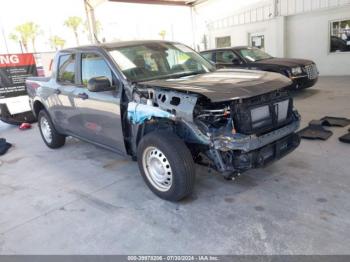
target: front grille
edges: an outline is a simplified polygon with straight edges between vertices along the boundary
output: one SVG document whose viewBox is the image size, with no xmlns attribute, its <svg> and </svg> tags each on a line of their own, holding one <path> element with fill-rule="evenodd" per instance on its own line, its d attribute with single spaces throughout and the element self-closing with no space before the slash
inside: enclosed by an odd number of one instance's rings
<svg viewBox="0 0 350 262">
<path fill-rule="evenodd" d="M 273 130 L 290 123 L 292 119 L 292 113 L 293 103 L 291 98 L 286 94 L 280 94 L 282 95 L 276 96 L 267 95 L 274 98 L 269 100 L 265 99 L 258 99 L 253 102 L 248 100 L 238 104 L 232 105 L 231 115 L 234 120 L 236 130 L 240 133 L 245 134 L 255 134 L 259 135 Z"/>
<path fill-rule="evenodd" d="M 318 71 L 316 65 L 314 64 L 309 64 L 311 65 L 306 65 L 304 68 L 304 69 L 307 74 L 309 79 L 311 80 L 316 79 L 318 75 Z"/>
<path fill-rule="evenodd" d="M 274 109 L 277 120 L 278 123 L 282 123 L 282 122 L 286 121 L 288 114 L 289 105 L 290 101 L 289 99 L 275 103 L 274 104 Z"/>
</svg>

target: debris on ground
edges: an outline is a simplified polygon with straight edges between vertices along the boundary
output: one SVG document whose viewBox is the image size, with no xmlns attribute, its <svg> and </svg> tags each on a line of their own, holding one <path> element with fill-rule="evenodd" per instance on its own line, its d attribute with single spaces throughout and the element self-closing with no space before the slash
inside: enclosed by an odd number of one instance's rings
<svg viewBox="0 0 350 262">
<path fill-rule="evenodd" d="M 0 138 L 0 155 L 4 155 L 8 150 L 10 147 L 11 149 L 12 144 L 11 144 L 6 141 L 6 139 L 2 138 Z"/>
<path fill-rule="evenodd" d="M 325 116 L 319 120 L 322 124 L 324 126 L 331 126 L 344 127 L 349 125 L 350 123 L 350 119 L 349 119 L 342 117 L 337 117 Z"/>
<path fill-rule="evenodd" d="M 349 131 L 348 129 L 349 133 L 346 134 L 340 137 L 339 136 L 339 141 L 343 142 L 344 143 L 349 143 L 350 144 L 350 128 Z"/>
<path fill-rule="evenodd" d="M 31 128 L 31 124 L 29 123 L 22 123 L 19 127 L 20 130 L 26 130 Z"/>
<path fill-rule="evenodd" d="M 298 133 L 301 138 L 310 139 L 314 139 L 327 140 L 331 135 L 332 137 L 333 132 L 325 129 L 321 124 L 317 124 L 316 122 L 311 121 L 309 125 L 309 126 L 306 127 L 298 132 Z"/>
<path fill-rule="evenodd" d="M 308 126 L 299 131 L 298 133 L 301 138 L 310 139 L 316 139 L 327 140 L 331 135 L 332 137 L 333 132 L 324 128 L 324 126 L 331 127 L 335 126 L 338 127 L 344 127 L 350 124 L 350 119 L 342 117 L 338 117 L 326 116 L 318 120 L 314 120 L 310 121 Z M 343 142 L 347 140 L 350 136 L 350 133 L 339 138 L 339 140 Z"/>
</svg>

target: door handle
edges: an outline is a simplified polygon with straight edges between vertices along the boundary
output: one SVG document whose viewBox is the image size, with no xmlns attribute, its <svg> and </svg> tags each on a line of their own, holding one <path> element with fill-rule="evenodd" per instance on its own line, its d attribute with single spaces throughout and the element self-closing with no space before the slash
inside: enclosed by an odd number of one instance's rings
<svg viewBox="0 0 350 262">
<path fill-rule="evenodd" d="M 88 99 L 90 97 L 85 93 L 80 93 L 79 92 L 78 97 L 84 100 Z"/>
<path fill-rule="evenodd" d="M 61 92 L 59 89 L 55 89 L 54 92 L 54 93 L 58 95 L 62 93 Z"/>
</svg>

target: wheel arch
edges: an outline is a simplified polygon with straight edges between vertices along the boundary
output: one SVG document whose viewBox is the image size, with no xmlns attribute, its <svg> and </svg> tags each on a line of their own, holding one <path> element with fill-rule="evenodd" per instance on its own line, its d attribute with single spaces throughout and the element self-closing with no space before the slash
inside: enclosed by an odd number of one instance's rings
<svg viewBox="0 0 350 262">
<path fill-rule="evenodd" d="M 172 133 L 184 142 L 188 146 L 192 144 L 202 145 L 203 146 L 207 146 L 209 142 L 203 139 L 203 135 L 201 135 L 199 130 L 195 129 L 187 123 L 183 121 L 175 121 L 170 119 L 160 118 L 156 118 L 149 121 L 147 121 L 137 126 L 133 126 L 134 130 L 133 134 L 134 134 L 132 141 L 133 141 L 132 146 L 132 150 L 130 155 L 134 155 L 133 152 L 136 152 L 139 144 L 143 137 L 148 134 L 155 131 L 167 131 Z"/>
<path fill-rule="evenodd" d="M 129 139 L 126 140 L 126 150 L 131 157 L 136 157 L 137 148 L 142 138 L 146 135 L 154 131 L 160 130 L 165 131 L 169 131 L 173 133 L 178 136 L 175 126 L 176 125 L 175 121 L 168 119 L 157 118 L 153 118 L 153 119 L 146 121 L 141 124 L 133 124 L 129 123 L 128 133 Z"/>
<path fill-rule="evenodd" d="M 38 117 L 39 112 L 43 109 L 47 111 L 48 112 L 44 104 L 45 103 L 43 103 L 39 100 L 37 100 L 33 102 L 33 112 L 36 118 Z"/>
</svg>

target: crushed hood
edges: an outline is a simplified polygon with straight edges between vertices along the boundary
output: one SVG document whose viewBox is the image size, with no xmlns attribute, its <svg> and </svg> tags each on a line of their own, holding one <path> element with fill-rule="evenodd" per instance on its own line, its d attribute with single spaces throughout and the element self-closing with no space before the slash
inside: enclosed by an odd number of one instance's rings
<svg viewBox="0 0 350 262">
<path fill-rule="evenodd" d="M 179 78 L 173 79 L 164 79 L 139 82 L 142 85 L 163 88 L 173 89 L 178 91 L 189 92 L 203 95 L 213 102 L 219 102 L 251 97 L 260 95 L 277 90 L 281 89 L 290 85 L 291 81 L 286 77 L 280 74 L 261 71 L 234 69 L 221 69 L 214 72 L 203 74 Z"/>
</svg>

